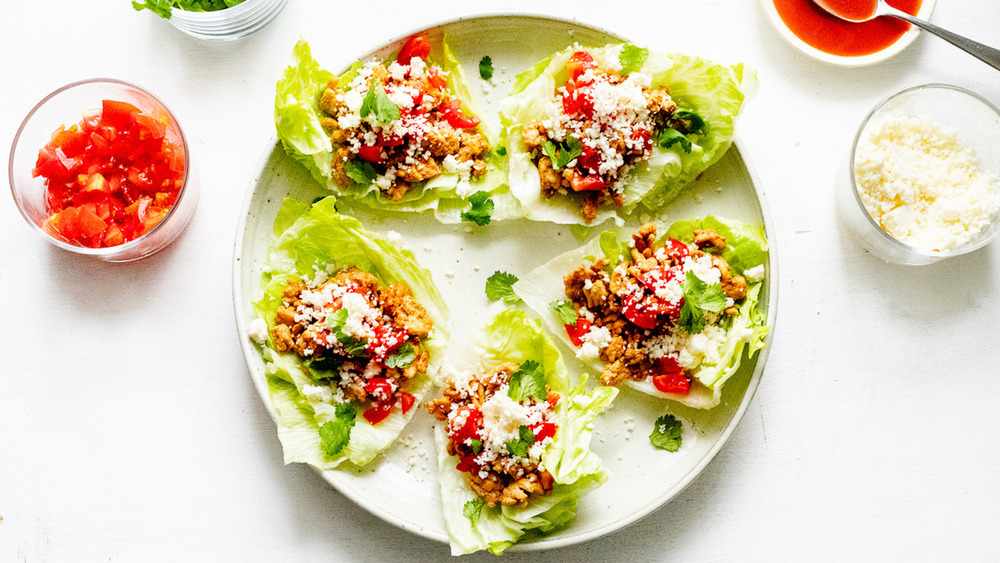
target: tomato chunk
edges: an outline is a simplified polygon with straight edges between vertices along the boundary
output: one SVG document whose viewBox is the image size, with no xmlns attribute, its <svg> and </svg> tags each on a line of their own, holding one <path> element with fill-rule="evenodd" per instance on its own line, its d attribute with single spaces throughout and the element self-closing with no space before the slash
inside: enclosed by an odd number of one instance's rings
<svg viewBox="0 0 1000 563">
<path fill-rule="evenodd" d="M 685 395 L 689 394 L 691 382 L 684 370 L 675 358 L 669 357 L 662 357 L 657 359 L 656 368 L 660 375 L 653 376 L 652 381 L 655 387 L 660 391 L 664 393 L 668 393 Z"/>
<path fill-rule="evenodd" d="M 568 324 L 564 325 L 570 339 L 574 345 L 579 346 L 583 345 L 583 337 L 590 331 L 591 323 L 588 319 L 581 317 L 577 319 L 576 324 Z"/>
<path fill-rule="evenodd" d="M 426 60 L 430 52 L 430 44 L 426 36 L 422 35 L 415 35 L 410 37 L 398 54 L 397 61 L 400 65 L 408 65 L 413 57 Z"/>
<path fill-rule="evenodd" d="M 119 245 L 143 235 L 162 221 L 176 201 L 184 180 L 185 169 L 184 154 L 166 122 L 125 101 L 104 100 L 100 108 L 85 112 L 80 122 L 69 127 L 61 126 L 52 134 L 49 142 L 40 149 L 33 174 L 45 180 L 45 200 L 49 216 L 42 226 L 45 230 L 72 243 L 95 248 Z"/>
<path fill-rule="evenodd" d="M 599 191 L 608 186 L 603 177 L 597 174 L 589 174 L 587 175 L 575 174 L 570 181 L 571 187 L 574 191 Z"/>
<path fill-rule="evenodd" d="M 567 62 L 566 66 L 569 78 L 573 83 L 578 83 L 581 75 L 589 69 L 597 68 L 598 66 L 591 55 L 584 51 L 576 51 Z"/>
<path fill-rule="evenodd" d="M 378 404 L 366 410 L 363 414 L 364 417 L 370 424 L 375 425 L 382 421 L 389 416 L 393 407 L 392 403 L 385 403 L 383 404 Z"/>
<path fill-rule="evenodd" d="M 411 394 L 403 391 L 400 395 L 400 403 L 401 409 L 404 414 L 408 412 L 412 408 L 415 403 L 416 397 Z"/>
</svg>

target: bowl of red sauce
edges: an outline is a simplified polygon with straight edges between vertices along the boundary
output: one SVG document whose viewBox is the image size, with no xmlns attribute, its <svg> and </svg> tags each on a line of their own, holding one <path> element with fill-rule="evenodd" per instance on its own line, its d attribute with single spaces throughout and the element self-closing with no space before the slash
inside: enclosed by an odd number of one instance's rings
<svg viewBox="0 0 1000 563">
<path fill-rule="evenodd" d="M 779 34 L 794 47 L 813 58 L 827 63 L 844 66 L 864 66 L 883 61 L 899 53 L 917 37 L 919 29 L 903 21 L 886 16 L 862 23 L 852 23 L 837 18 L 825 12 L 810 0 L 761 0 L 764 11 Z M 889 5 L 923 19 L 929 19 L 937 0 L 888 0 Z M 874 12 L 875 0 L 839 0 L 836 4 L 841 13 L 864 15 Z"/>
<path fill-rule="evenodd" d="M 22 216 L 49 242 L 62 249 L 112 262 L 135 261 L 165 248 L 184 230 L 194 213 L 198 198 L 198 185 L 191 172 L 189 147 L 177 120 L 165 104 L 148 91 L 136 85 L 113 79 L 94 79 L 71 83 L 49 94 L 30 111 L 14 137 L 7 171 L 12 193 Z"/>
</svg>

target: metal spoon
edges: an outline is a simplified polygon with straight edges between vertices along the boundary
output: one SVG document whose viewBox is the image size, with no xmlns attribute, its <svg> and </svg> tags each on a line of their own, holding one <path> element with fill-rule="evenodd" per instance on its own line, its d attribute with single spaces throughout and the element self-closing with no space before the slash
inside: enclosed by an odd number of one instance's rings
<svg viewBox="0 0 1000 563">
<path fill-rule="evenodd" d="M 916 18 L 887 4 L 884 0 L 876 0 L 876 4 L 872 13 L 866 17 L 856 19 L 837 12 L 835 7 L 828 6 L 825 0 L 812 0 L 815 5 L 839 19 L 855 23 L 866 22 L 881 16 L 889 16 L 897 18 L 919 27 L 944 39 L 959 48 L 971 54 L 996 69 L 1000 70 L 1000 50 L 982 44 L 948 31 L 922 20 Z"/>
</svg>

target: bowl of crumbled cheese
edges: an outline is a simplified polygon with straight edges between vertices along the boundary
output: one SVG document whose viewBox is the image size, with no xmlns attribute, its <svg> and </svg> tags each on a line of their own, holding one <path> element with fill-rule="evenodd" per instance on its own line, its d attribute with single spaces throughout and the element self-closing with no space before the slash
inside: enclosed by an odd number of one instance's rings
<svg viewBox="0 0 1000 563">
<path fill-rule="evenodd" d="M 927 264 L 982 248 L 1000 232 L 1000 180 L 1000 110 L 979 95 L 959 87 L 942 84 L 929 84 L 904 90 L 885 99 L 874 108 L 859 128 L 850 156 L 850 181 L 837 193 L 838 209 L 842 221 L 868 251 L 890 262 L 914 265 Z"/>
</svg>

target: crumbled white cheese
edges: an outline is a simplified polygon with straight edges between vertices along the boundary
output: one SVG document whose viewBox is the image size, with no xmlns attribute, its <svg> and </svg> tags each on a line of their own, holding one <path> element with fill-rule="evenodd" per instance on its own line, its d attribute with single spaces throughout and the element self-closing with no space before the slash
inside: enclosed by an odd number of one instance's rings
<svg viewBox="0 0 1000 563">
<path fill-rule="evenodd" d="M 581 337 L 582 344 L 576 352 L 576 356 L 580 359 L 585 361 L 597 359 L 601 350 L 605 348 L 610 344 L 612 339 L 610 331 L 607 327 L 600 327 L 592 325 L 589 331 Z"/>
<path fill-rule="evenodd" d="M 752 283 L 757 282 L 763 280 L 765 276 L 765 271 L 764 266 L 765 265 L 761 264 L 744 271 L 743 275 L 747 282 Z"/>
<path fill-rule="evenodd" d="M 267 322 L 260 318 L 255 318 L 250 323 L 247 330 L 247 334 L 251 340 L 257 343 L 263 343 L 267 340 L 268 332 Z"/>
<path fill-rule="evenodd" d="M 909 245 L 933 251 L 949 250 L 966 244 L 990 225 L 1000 210 L 1000 191 L 995 173 L 981 169 L 975 152 L 963 144 L 955 131 L 927 118 L 898 116 L 877 124 L 860 140 L 855 156 L 855 177 L 860 198 L 872 218 L 893 237 Z"/>
</svg>

